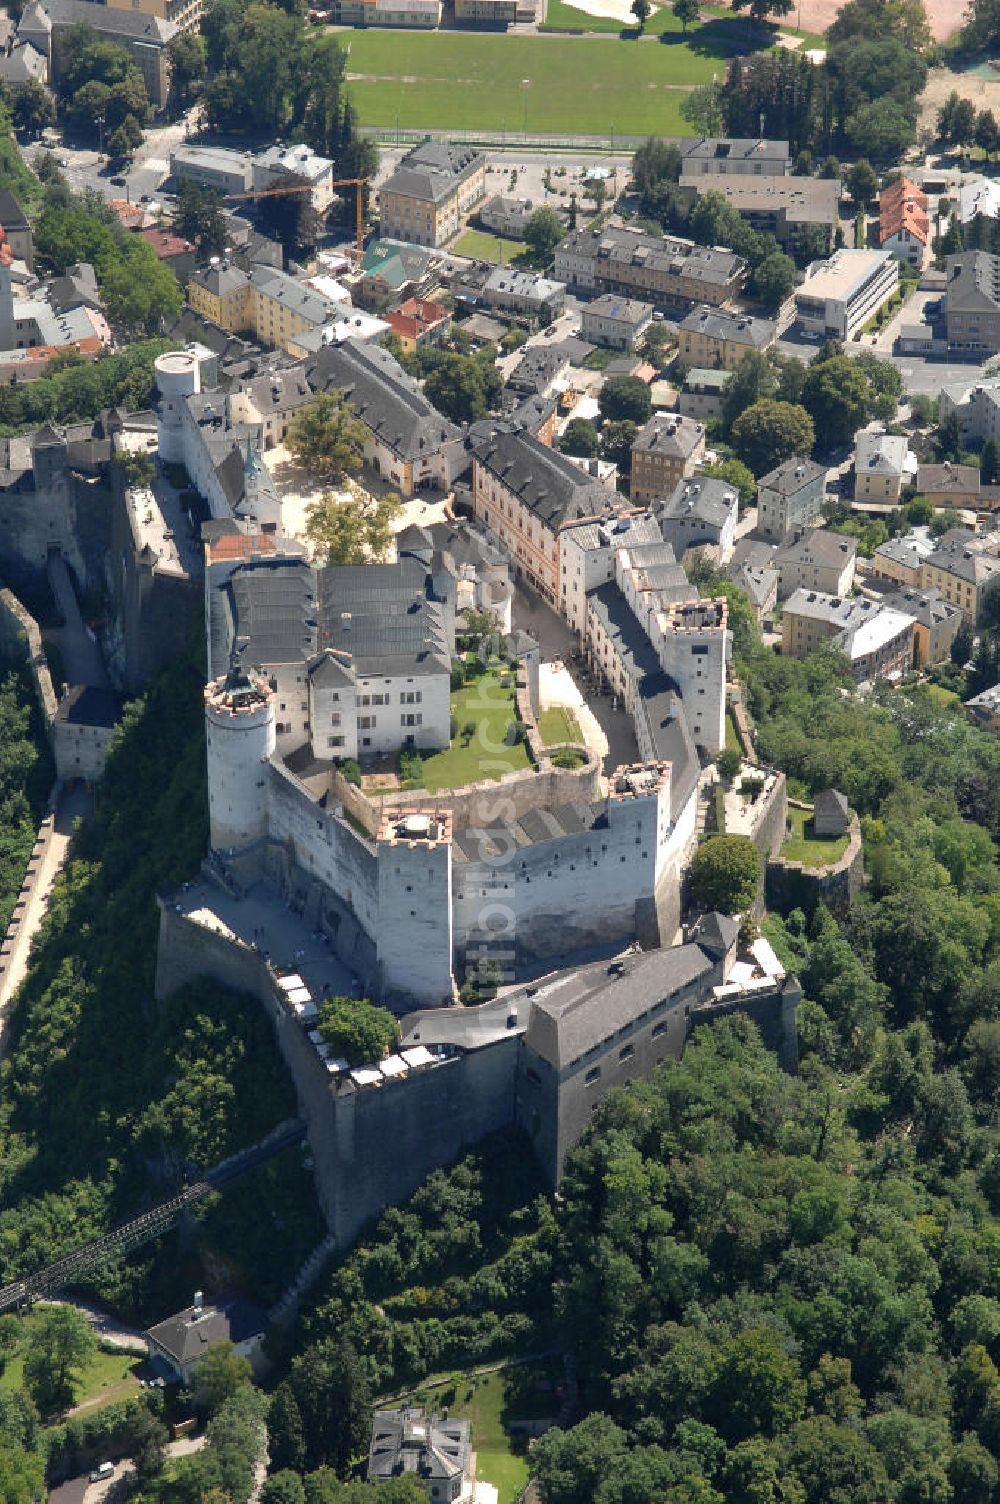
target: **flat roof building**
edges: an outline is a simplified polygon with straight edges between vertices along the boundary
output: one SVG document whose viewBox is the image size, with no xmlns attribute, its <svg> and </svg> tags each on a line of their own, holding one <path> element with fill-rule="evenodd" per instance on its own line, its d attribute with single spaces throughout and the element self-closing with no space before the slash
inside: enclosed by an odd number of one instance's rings
<svg viewBox="0 0 1000 1504">
<path fill-rule="evenodd" d="M 890 252 L 882 250 L 859 250 L 843 248 L 837 251 L 828 260 L 815 263 L 808 269 L 804 282 L 794 294 L 798 319 L 805 330 L 846 340 L 864 324 L 893 296 L 899 281 L 899 264 Z"/>
</svg>

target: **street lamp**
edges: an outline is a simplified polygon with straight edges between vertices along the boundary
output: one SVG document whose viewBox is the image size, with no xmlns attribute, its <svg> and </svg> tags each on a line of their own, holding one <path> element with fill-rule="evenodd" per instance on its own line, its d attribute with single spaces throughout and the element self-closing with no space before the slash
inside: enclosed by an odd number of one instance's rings
<svg viewBox="0 0 1000 1504">
<path fill-rule="evenodd" d="M 95 119 L 95 124 L 97 125 L 99 133 L 99 160 L 103 155 L 103 137 L 104 117 L 99 115 Z"/>
</svg>

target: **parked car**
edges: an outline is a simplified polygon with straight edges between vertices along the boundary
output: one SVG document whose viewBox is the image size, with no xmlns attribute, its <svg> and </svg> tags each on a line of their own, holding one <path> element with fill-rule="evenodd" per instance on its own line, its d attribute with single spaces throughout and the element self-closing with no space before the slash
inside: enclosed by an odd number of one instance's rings
<svg viewBox="0 0 1000 1504">
<path fill-rule="evenodd" d="M 102 1463 L 89 1474 L 89 1481 L 93 1483 L 103 1481 L 113 1477 L 115 1469 L 113 1463 L 108 1460 Z"/>
</svg>

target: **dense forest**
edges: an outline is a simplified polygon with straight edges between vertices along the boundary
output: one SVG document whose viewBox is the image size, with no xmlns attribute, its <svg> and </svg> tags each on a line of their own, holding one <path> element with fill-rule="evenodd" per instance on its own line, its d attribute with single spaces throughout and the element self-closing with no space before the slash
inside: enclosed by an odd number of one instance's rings
<svg viewBox="0 0 1000 1504">
<path fill-rule="evenodd" d="M 161 1004 L 153 1003 L 158 888 L 197 872 L 207 839 L 200 665 L 192 652 L 127 708 L 115 736 L 94 819 L 81 830 L 73 862 L 57 882 L 31 968 L 11 1016 L 8 1054 L 0 1070 L 0 1282 L 41 1265 L 175 1189 L 195 1171 L 256 1140 L 296 1109 L 292 1089 L 258 1006 L 207 983 L 188 988 Z M 237 1288 L 250 1282 L 261 1299 L 275 1298 L 291 1265 L 322 1236 L 309 1177 L 294 1149 L 200 1211 L 202 1237 Z M 93 1288 L 127 1316 L 153 1320 L 184 1302 L 203 1279 L 197 1245 L 170 1238 L 101 1273 Z"/>
<path fill-rule="evenodd" d="M 34 843 L 38 825 L 45 812 L 54 774 L 54 766 L 44 734 L 41 715 L 24 658 L 0 658 L 0 934 L 6 931 Z"/>
</svg>

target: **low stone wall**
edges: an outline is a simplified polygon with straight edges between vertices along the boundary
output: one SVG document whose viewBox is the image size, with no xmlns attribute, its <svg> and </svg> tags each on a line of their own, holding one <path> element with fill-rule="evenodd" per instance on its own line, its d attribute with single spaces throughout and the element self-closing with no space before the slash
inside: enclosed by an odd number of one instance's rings
<svg viewBox="0 0 1000 1504">
<path fill-rule="evenodd" d="M 821 901 L 838 917 L 846 915 L 863 884 L 863 855 L 860 822 L 852 812 L 848 834 L 848 844 L 842 856 L 833 864 L 819 869 L 809 868 L 800 862 L 787 860 L 776 852 L 766 864 L 765 888 L 768 906 L 785 914 L 798 907 L 810 916 Z M 798 801 L 788 801 L 794 807 L 812 812 L 812 806 Z"/>
<path fill-rule="evenodd" d="M 0 591 L 0 644 L 8 655 L 23 653 L 26 657 L 50 741 L 57 707 L 57 701 L 38 623 L 13 592 L 6 588 Z"/>
<path fill-rule="evenodd" d="M 350 784 L 336 770 L 332 776 L 333 801 L 342 804 L 356 822 L 374 839 L 384 812 L 418 805 L 423 812 L 451 812 L 453 829 L 465 829 L 498 820 L 515 820 L 535 808 L 551 808 L 562 804 L 595 802 L 603 797 L 600 763 L 584 748 L 588 760 L 577 768 L 563 769 L 552 765 L 551 756 L 559 747 L 548 747 L 533 769 L 505 774 L 498 780 L 490 780 L 432 794 L 424 790 L 391 790 L 379 795 L 369 795 Z"/>
<path fill-rule="evenodd" d="M 745 757 L 752 762 L 756 762 L 756 753 L 743 699 L 742 685 L 732 684 L 727 687 L 728 704 Z"/>
</svg>

